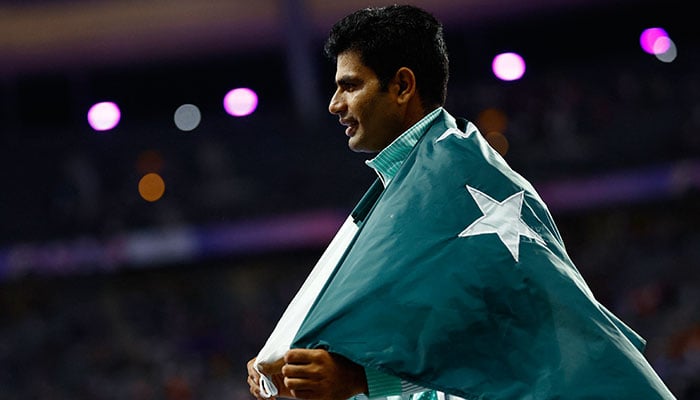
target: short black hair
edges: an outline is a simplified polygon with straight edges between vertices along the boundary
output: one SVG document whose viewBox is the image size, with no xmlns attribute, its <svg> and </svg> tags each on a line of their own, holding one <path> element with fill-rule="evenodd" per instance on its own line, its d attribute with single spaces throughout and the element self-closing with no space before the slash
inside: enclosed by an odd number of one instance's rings
<svg viewBox="0 0 700 400">
<path fill-rule="evenodd" d="M 324 47 L 325 55 L 335 62 L 339 55 L 347 51 L 357 52 L 362 62 L 376 73 L 379 79 L 382 89 L 385 90 L 399 68 L 404 67 L 410 68 L 416 76 L 417 88 L 425 108 L 436 105 L 441 106 L 445 103 L 449 73 L 449 61 L 441 24 L 433 15 L 422 9 L 411 5 L 391 5 L 391 6 L 361 9 L 343 18 L 333 26 Z"/>
</svg>

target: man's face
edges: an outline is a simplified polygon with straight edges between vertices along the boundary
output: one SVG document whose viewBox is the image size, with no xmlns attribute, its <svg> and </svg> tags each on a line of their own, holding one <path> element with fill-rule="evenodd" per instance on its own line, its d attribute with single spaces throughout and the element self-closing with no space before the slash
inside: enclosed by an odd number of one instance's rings
<svg viewBox="0 0 700 400">
<path fill-rule="evenodd" d="M 347 51 L 338 56 L 335 80 L 337 88 L 329 104 L 329 111 L 333 114 L 338 115 L 341 124 L 347 127 L 345 133 L 349 138 L 348 145 L 351 150 L 358 152 L 379 152 L 401 134 L 403 130 L 402 117 L 397 101 L 397 91 L 391 83 L 387 91 L 382 91 L 376 73 L 362 63 L 357 52 Z"/>
</svg>

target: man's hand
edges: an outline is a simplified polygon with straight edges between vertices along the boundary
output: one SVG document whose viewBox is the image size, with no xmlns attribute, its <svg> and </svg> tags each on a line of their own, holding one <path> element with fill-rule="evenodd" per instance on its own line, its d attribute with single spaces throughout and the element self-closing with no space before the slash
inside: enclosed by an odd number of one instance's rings
<svg viewBox="0 0 700 400">
<path fill-rule="evenodd" d="M 361 393 L 367 393 L 367 383 L 364 368 L 342 356 L 320 349 L 291 349 L 286 353 L 281 371 L 284 378 L 284 385 L 290 392 L 293 397 L 308 400 L 322 399 L 327 400 L 344 400 Z"/>
<path fill-rule="evenodd" d="M 272 364 L 261 364 L 259 367 L 263 373 L 269 376 L 278 390 L 278 397 L 284 397 L 291 398 L 293 397 L 289 389 L 285 386 L 284 379 L 281 370 L 285 360 L 281 359 L 279 361 Z M 255 358 L 252 358 L 247 364 L 248 377 L 247 382 L 249 386 L 250 393 L 259 400 L 269 400 L 260 393 L 260 374 L 254 369 Z M 275 396 L 268 399 L 270 400 L 274 400 Z"/>
</svg>

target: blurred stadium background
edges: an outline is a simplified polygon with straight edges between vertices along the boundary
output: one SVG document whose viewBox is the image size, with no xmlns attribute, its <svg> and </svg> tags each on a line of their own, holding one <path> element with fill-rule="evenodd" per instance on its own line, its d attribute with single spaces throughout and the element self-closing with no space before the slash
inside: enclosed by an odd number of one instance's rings
<svg viewBox="0 0 700 400">
<path fill-rule="evenodd" d="M 334 67 L 323 58 L 322 43 L 332 22 L 357 8 L 384 3 L 367 1 L 276 0 L 232 1 L 7 0 L 0 3 L 0 263 L 0 399 L 247 399 L 245 363 L 263 344 L 283 310 L 337 228 L 375 176 L 362 162 L 366 156 L 350 153 L 342 129 L 325 108 L 333 87 Z M 473 121 L 508 150 L 505 159 L 532 182 L 550 206 L 573 259 L 599 299 L 649 340 L 646 356 L 679 399 L 700 399 L 700 115 L 700 33 L 685 1 L 535 0 L 414 1 L 443 20 L 452 62 L 447 109 Z M 491 61 L 503 52 L 516 52 L 525 60 L 525 73 L 518 80 L 497 79 Z M 661 28 L 667 36 L 662 51 L 645 52 L 640 37 L 647 28 Z"/>
</svg>

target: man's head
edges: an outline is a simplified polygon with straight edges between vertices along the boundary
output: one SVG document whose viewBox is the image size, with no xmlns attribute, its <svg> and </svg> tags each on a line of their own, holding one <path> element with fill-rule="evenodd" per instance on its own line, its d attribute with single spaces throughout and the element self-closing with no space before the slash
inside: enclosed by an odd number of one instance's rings
<svg viewBox="0 0 700 400">
<path fill-rule="evenodd" d="M 389 6 L 387 7 L 362 9 L 347 16 L 334 25 L 325 46 L 326 55 L 337 63 L 336 79 L 337 89 L 329 106 L 329 112 L 339 115 L 341 123 L 348 126 L 349 146 L 356 151 L 376 152 L 382 149 L 429 111 L 444 104 L 448 74 L 448 58 L 440 24 L 431 14 L 412 6 Z"/>
<path fill-rule="evenodd" d="M 417 7 L 405 5 L 394 5 L 385 7 L 361 9 L 343 18 L 334 25 L 326 42 L 324 50 L 327 56 L 335 61 L 340 54 L 347 51 L 353 51 L 358 53 L 362 62 L 376 73 L 384 90 L 389 82 L 400 67 L 407 67 L 413 71 L 417 79 L 417 88 L 426 109 L 431 109 L 444 105 L 449 71 L 448 56 L 443 36 L 442 25 L 431 14 Z"/>
</svg>

